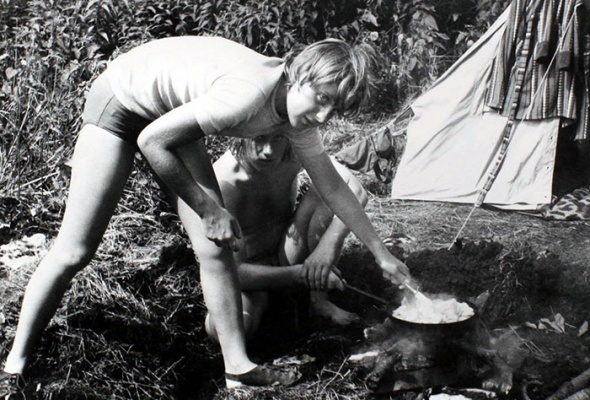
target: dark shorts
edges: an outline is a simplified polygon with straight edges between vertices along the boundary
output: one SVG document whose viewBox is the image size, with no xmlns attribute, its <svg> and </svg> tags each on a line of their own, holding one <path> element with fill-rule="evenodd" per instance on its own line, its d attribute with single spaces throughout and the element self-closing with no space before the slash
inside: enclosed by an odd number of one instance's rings
<svg viewBox="0 0 590 400">
<path fill-rule="evenodd" d="M 126 109 L 118 100 L 113 93 L 107 78 L 103 74 L 98 77 L 92 85 L 86 99 L 84 111 L 82 115 L 83 125 L 90 124 L 95 125 L 108 131 L 118 137 L 135 145 L 138 137 L 142 130 L 152 121 L 144 118 Z"/>
</svg>

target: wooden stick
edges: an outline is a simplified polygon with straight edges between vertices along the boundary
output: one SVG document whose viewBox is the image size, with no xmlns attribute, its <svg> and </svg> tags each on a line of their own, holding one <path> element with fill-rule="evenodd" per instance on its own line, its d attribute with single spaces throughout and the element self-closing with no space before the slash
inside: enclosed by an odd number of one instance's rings
<svg viewBox="0 0 590 400">
<path fill-rule="evenodd" d="M 590 388 L 586 388 L 576 392 L 569 396 L 565 399 L 563 400 L 590 400 Z"/>
<path fill-rule="evenodd" d="M 553 394 L 545 400 L 562 400 L 586 387 L 590 381 L 590 368 L 589 368 L 571 380 L 562 384 L 560 388 Z"/>
</svg>

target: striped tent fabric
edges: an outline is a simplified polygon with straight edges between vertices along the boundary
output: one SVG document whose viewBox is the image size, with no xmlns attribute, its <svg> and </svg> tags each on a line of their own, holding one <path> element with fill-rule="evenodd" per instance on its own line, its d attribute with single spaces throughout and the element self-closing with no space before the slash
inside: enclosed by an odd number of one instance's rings
<svg viewBox="0 0 590 400">
<path fill-rule="evenodd" d="M 587 1 L 577 0 L 516 0 L 511 3 L 509 17 L 500 48 L 493 62 L 492 73 L 486 97 L 486 105 L 509 117 L 511 105 L 517 102 L 518 106 L 515 115 L 516 120 L 537 120 L 559 117 L 564 125 L 576 124 L 576 139 L 585 139 L 589 128 L 590 38 L 584 17 L 587 13 Z M 519 60 L 526 64 L 522 87 L 518 93 L 514 90 L 517 84 L 516 67 Z M 527 40 L 531 51 L 523 53 Z M 527 31 L 533 34 L 529 37 L 525 36 Z"/>
<path fill-rule="evenodd" d="M 475 207 L 480 207 L 483 203 L 488 192 L 493 184 L 505 158 L 514 130 L 514 124 L 519 107 L 520 94 L 526 83 L 525 79 L 526 63 L 530 50 L 532 34 L 532 26 L 529 24 L 526 29 L 525 37 L 523 43 L 521 55 L 517 60 L 515 68 L 515 74 L 513 96 L 511 96 L 511 102 L 507 121 L 502 135 L 501 144 L 499 148 L 495 159 L 487 173 L 487 177 L 479 191 L 478 197 L 475 203 Z"/>
</svg>

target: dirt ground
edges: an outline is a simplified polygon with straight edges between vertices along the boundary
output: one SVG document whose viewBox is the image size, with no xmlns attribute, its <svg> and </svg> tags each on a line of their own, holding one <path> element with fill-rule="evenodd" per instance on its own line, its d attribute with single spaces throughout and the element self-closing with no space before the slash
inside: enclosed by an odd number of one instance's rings
<svg viewBox="0 0 590 400">
<path fill-rule="evenodd" d="M 126 239 L 125 253 L 119 248 L 99 252 L 96 267 L 76 282 L 64 309 L 50 329 L 40 349 L 32 389 L 42 387 L 32 398 L 88 398 L 85 382 L 109 382 L 101 390 L 108 393 L 119 385 L 123 394 L 139 382 L 147 388 L 154 383 L 145 371 L 155 371 L 162 381 L 149 398 L 206 399 L 351 399 L 384 398 L 414 400 L 421 392 L 391 393 L 373 393 L 366 385 L 372 366 L 350 363 L 349 355 L 368 349 L 367 330 L 381 327 L 400 299 L 400 291 L 384 280 L 368 251 L 352 235 L 348 238 L 339 266 L 348 282 L 389 302 L 385 305 L 351 291 L 330 293 L 331 299 L 343 308 L 356 312 L 362 321 L 344 329 L 308 314 L 307 292 L 301 291 L 275 293 L 267 317 L 249 347 L 252 359 L 262 362 L 273 360 L 298 365 L 302 373 L 301 381 L 289 389 L 274 388 L 227 390 L 222 387 L 223 366 L 218 349 L 205 336 L 201 325 L 205 312 L 198 286 L 198 274 L 192 251 L 173 228 L 162 235 L 162 226 L 177 226 L 165 216 L 140 220 L 132 214 L 119 216 L 112 231 L 113 240 Z M 365 186 L 380 195 L 371 195 L 367 212 L 378 232 L 393 253 L 406 262 L 424 292 L 469 299 L 486 292 L 490 295 L 477 316 L 513 373 L 513 386 L 506 398 L 523 399 L 522 386 L 528 384 L 527 396 L 532 400 L 545 399 L 562 384 L 590 367 L 590 335 L 584 327 L 590 319 L 590 221 L 550 221 L 515 212 L 507 212 L 484 207 L 475 209 L 460 237 L 459 246 L 448 247 L 472 209 L 470 205 L 389 200 L 386 187 L 368 177 Z M 2 306 L 0 326 L 4 339 L 12 338 L 19 303 L 17 299 Z M 11 273 L 4 271 L 2 293 L 20 295 L 24 285 L 14 283 Z M 108 277 L 112 278 L 102 300 L 97 287 Z M 138 236 L 120 234 L 126 229 L 135 233 L 138 225 L 147 231 Z M 124 288 L 129 289 L 129 294 L 114 295 Z M 84 303 L 77 300 L 83 295 L 90 297 Z M 120 395 L 111 398 L 139 398 Z"/>
<path fill-rule="evenodd" d="M 590 259 L 590 225 L 586 222 L 556 222 L 514 212 L 506 212 L 488 208 L 476 209 L 468 220 L 457 245 L 450 247 L 454 237 L 472 209 L 471 205 L 460 205 L 419 202 L 402 202 L 379 198 L 370 203 L 369 214 L 384 236 L 387 228 L 395 252 L 405 261 L 425 292 L 435 294 L 446 293 L 462 299 L 472 299 L 486 291 L 490 296 L 478 316 L 494 339 L 513 337 L 502 345 L 511 347 L 504 350 L 504 357 L 508 359 L 514 374 L 514 390 L 510 393 L 511 397 L 519 397 L 521 383 L 534 380 L 542 383 L 529 389 L 531 398 L 546 398 L 560 385 L 590 366 L 589 336 L 584 327 L 590 317 L 589 263 Z"/>
<path fill-rule="evenodd" d="M 464 299 L 471 299 L 487 291 L 489 296 L 478 316 L 480 323 L 513 373 L 513 385 L 506 398 L 522 399 L 523 384 L 528 386 L 525 395 L 532 399 L 545 399 L 562 384 L 590 367 L 590 334 L 585 332 L 584 323 L 590 319 L 589 261 L 590 257 L 590 222 L 555 222 L 517 213 L 484 208 L 475 210 L 460 238 L 460 246 L 448 248 L 472 207 L 467 205 L 396 201 L 379 196 L 370 199 L 368 214 L 393 253 L 406 262 L 424 292 L 434 294 L 448 294 Z M 356 365 L 346 361 L 350 355 L 370 349 L 367 330 L 383 327 L 387 315 L 400 301 L 400 292 L 382 279 L 371 256 L 354 238 L 350 238 L 339 265 L 348 282 L 390 301 L 387 306 L 350 291 L 332 294 L 333 301 L 345 308 L 356 312 L 364 319 L 360 325 L 347 328 L 338 328 L 313 319 L 304 319 L 305 301 L 281 296 L 275 300 L 277 309 L 252 344 L 252 351 L 263 359 L 288 355 L 295 357 L 310 356 L 316 361 L 314 367 L 303 365 L 304 383 L 275 397 L 265 392 L 263 398 L 309 398 L 302 395 L 318 385 L 323 385 L 322 398 L 371 398 L 414 399 L 420 392 L 375 393 L 367 389 L 365 385 L 374 364 Z M 220 391 L 216 398 L 260 398 L 261 392 L 245 392 L 238 395 Z M 299 313 L 289 314 L 285 309 L 285 301 L 299 309 Z"/>
</svg>

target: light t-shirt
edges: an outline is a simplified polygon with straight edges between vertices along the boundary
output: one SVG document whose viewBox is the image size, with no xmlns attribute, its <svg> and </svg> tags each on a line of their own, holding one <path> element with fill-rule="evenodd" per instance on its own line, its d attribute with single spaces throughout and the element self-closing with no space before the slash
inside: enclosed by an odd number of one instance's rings
<svg viewBox="0 0 590 400">
<path fill-rule="evenodd" d="M 105 72 L 115 96 L 129 110 L 149 120 L 153 120 L 179 106 L 190 103 L 197 121 L 205 134 L 251 138 L 261 135 L 279 131 L 287 136 L 299 156 L 311 156 L 319 154 L 324 150 L 317 128 L 298 131 L 292 128 L 288 121 L 277 115 L 275 102 L 276 92 L 284 71 L 283 59 L 265 56 L 235 42 L 217 37 L 184 36 L 156 40 L 139 46 L 116 58 L 109 66 Z"/>
</svg>

